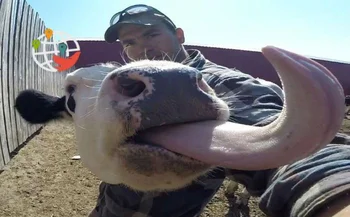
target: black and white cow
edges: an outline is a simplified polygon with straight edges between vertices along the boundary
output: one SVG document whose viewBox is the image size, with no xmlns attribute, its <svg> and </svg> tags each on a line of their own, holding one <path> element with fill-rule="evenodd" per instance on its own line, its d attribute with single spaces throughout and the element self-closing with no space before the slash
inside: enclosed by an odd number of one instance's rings
<svg viewBox="0 0 350 217">
<path fill-rule="evenodd" d="M 343 90 L 336 78 L 323 66 L 307 58 L 272 46 L 262 48 L 262 53 L 278 72 L 285 92 L 284 107 L 278 119 L 266 126 L 260 127 L 230 123 L 232 128 L 236 133 L 228 138 L 224 133 L 212 138 L 213 130 L 224 126 L 229 117 L 229 108 L 223 100 L 217 97 L 196 69 L 175 62 L 142 60 L 121 66 L 103 64 L 79 69 L 67 75 L 65 82 L 65 95 L 60 98 L 48 95 L 36 90 L 26 90 L 21 92 L 16 99 L 16 108 L 23 118 L 31 124 L 46 123 L 52 120 L 64 117 L 63 113 L 67 113 L 74 123 L 78 149 L 83 164 L 103 181 L 115 184 L 122 183 L 134 189 L 144 191 L 177 189 L 187 185 L 193 180 L 206 173 L 216 166 L 248 170 L 266 169 L 283 165 L 299 159 L 320 149 L 332 140 L 342 124 L 344 111 L 344 97 Z"/>
</svg>

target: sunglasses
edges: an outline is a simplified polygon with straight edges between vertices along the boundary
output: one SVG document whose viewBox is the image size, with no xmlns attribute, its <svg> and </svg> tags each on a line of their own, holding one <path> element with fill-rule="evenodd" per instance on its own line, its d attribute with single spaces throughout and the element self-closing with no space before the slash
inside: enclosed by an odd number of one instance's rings
<svg viewBox="0 0 350 217">
<path fill-rule="evenodd" d="M 113 15 L 111 19 L 110 20 L 110 24 L 111 26 L 117 23 L 123 19 L 123 18 L 128 16 L 132 16 L 136 14 L 145 13 L 153 13 L 153 15 L 162 17 L 168 22 L 175 28 L 176 28 L 175 24 L 164 14 L 156 9 L 152 7 L 142 4 L 138 4 L 129 7 Z"/>
</svg>

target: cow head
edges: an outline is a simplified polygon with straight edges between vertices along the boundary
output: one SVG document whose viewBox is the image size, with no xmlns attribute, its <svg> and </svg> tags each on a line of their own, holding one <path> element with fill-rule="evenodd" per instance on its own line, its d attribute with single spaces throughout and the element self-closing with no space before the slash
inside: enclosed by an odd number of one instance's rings
<svg viewBox="0 0 350 217">
<path fill-rule="evenodd" d="M 256 127 L 236 124 L 233 130 L 237 131 L 230 139 L 232 147 L 211 147 L 209 143 L 197 148 L 187 143 L 185 138 L 203 136 L 197 131 L 178 131 L 173 138 L 169 135 L 163 135 L 162 129 L 194 124 L 198 127 L 210 121 L 224 123 L 228 120 L 230 112 L 225 101 L 217 97 L 213 89 L 209 87 L 198 70 L 175 62 L 146 60 L 134 62 L 121 66 L 102 64 L 79 69 L 67 75 L 64 86 L 66 94 L 60 98 L 48 95 L 36 90 L 26 90 L 21 92 L 16 99 L 16 109 L 25 120 L 32 124 L 43 123 L 65 117 L 69 118 L 74 122 L 78 149 L 83 164 L 103 181 L 114 184 L 122 183 L 134 189 L 145 191 L 178 189 L 190 183 L 216 166 L 226 166 L 231 168 L 252 170 L 269 168 L 279 166 L 319 149 L 332 139 L 341 125 L 344 108 L 344 98 L 341 86 L 327 69 L 313 61 L 290 52 L 273 47 L 265 47 L 262 52 L 278 72 L 283 84 L 285 93 L 284 107 L 279 117 L 269 125 L 262 127 Z M 154 136 L 164 136 L 161 144 L 153 143 L 141 136 L 151 130 Z M 286 154 L 275 161 L 275 156 Z M 258 161 L 261 163 L 248 163 Z"/>
</svg>

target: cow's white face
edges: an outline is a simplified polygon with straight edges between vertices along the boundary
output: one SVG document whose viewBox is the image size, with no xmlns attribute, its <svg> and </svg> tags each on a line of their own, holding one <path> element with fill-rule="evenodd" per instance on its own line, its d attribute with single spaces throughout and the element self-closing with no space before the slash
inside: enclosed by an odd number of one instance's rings
<svg viewBox="0 0 350 217">
<path fill-rule="evenodd" d="M 135 62 L 119 67 L 108 65 L 99 65 L 77 70 L 67 76 L 65 84 L 66 95 L 60 98 L 54 97 L 35 90 L 27 90 L 20 93 L 16 99 L 16 109 L 24 119 L 33 124 L 46 122 L 59 118 L 59 114 L 64 111 L 70 114 L 75 124 L 78 149 L 84 164 L 96 175 L 105 182 L 116 184 L 124 184 L 136 190 L 146 191 L 175 189 L 183 187 L 212 169 L 212 165 L 244 170 L 257 170 L 273 168 L 287 164 L 313 153 L 331 141 L 341 126 L 345 107 L 343 89 L 335 77 L 325 68 L 314 61 L 293 53 L 273 47 L 265 47 L 263 53 L 279 73 L 284 87 L 285 103 L 280 115 L 275 121 L 263 127 L 256 127 L 227 122 L 229 115 L 229 109 L 225 102 L 217 97 L 196 69 L 177 63 L 166 61 L 151 61 L 147 60 Z M 212 127 L 211 123 L 225 122 Z"/>
<path fill-rule="evenodd" d="M 165 124 L 172 124 L 191 121 L 217 119 L 225 121 L 229 118 L 229 108 L 221 99 L 217 98 L 212 90 L 199 75 L 197 70 L 177 63 L 158 61 L 152 62 L 146 61 L 135 62 L 122 67 L 105 64 L 77 70 L 67 76 L 65 84 L 66 96 L 66 108 L 72 116 L 75 125 L 78 150 L 84 164 L 94 173 L 105 181 L 114 184 L 123 183 L 135 189 L 141 190 L 168 189 L 179 188 L 189 183 L 200 175 L 210 170 L 211 166 L 205 163 L 177 154 L 159 146 L 145 143 L 139 138 L 132 138 L 139 131 Z M 173 74 L 174 80 L 170 80 L 163 75 Z M 173 88 L 179 88 L 178 93 L 171 94 Z M 178 107 L 174 104 L 181 99 L 182 103 Z M 171 83 L 176 80 L 175 76 L 180 78 L 179 83 Z M 131 84 L 136 81 L 143 81 L 138 84 Z M 166 112 L 169 116 L 162 117 Z M 185 83 L 182 87 L 180 83 Z"/>
</svg>

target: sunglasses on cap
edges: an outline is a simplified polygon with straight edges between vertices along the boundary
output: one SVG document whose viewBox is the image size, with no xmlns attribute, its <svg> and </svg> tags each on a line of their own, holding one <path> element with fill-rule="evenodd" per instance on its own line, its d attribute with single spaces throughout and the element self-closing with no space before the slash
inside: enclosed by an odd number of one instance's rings
<svg viewBox="0 0 350 217">
<path fill-rule="evenodd" d="M 110 20 L 110 26 L 112 26 L 128 18 L 129 17 L 143 13 L 147 13 L 151 15 L 159 17 L 163 19 L 169 23 L 173 28 L 176 28 L 175 24 L 164 14 L 158 10 L 150 6 L 142 4 L 138 4 L 129 7 L 113 15 L 111 19 Z"/>
</svg>

